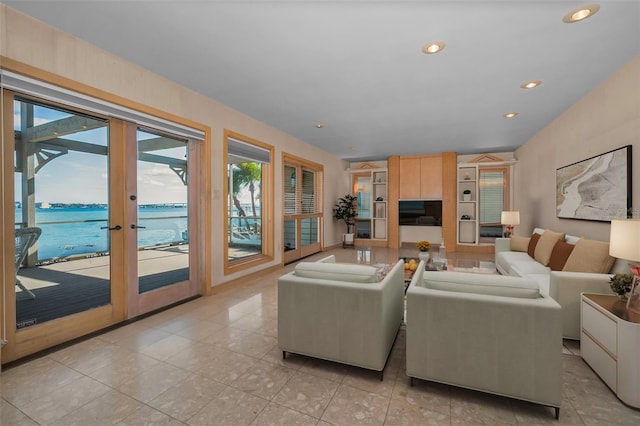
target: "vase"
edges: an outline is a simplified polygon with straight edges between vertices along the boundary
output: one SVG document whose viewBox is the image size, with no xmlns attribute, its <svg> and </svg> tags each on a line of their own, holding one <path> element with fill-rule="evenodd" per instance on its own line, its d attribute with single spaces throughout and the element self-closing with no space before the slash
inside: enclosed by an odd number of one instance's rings
<svg viewBox="0 0 640 426">
<path fill-rule="evenodd" d="M 471 201 L 471 194 L 463 194 L 463 201 Z"/>
<path fill-rule="evenodd" d="M 427 263 L 430 257 L 430 253 L 427 251 L 420 251 L 418 256 L 420 260 L 424 260 L 426 264 Z"/>
</svg>

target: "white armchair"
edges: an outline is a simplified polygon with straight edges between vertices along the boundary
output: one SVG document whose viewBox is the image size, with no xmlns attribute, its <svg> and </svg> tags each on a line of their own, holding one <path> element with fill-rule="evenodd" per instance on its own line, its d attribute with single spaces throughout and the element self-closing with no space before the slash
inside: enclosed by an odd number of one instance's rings
<svg viewBox="0 0 640 426">
<path fill-rule="evenodd" d="M 424 265 L 422 261 L 407 291 L 407 326 L 406 369 L 413 385 L 413 377 L 515 398 L 553 407 L 558 418 L 561 401 L 562 375 L 562 323 L 560 306 L 550 297 L 539 293 L 538 285 L 532 280 L 516 277 L 448 272 L 424 272 Z"/>
<path fill-rule="evenodd" d="M 363 265 L 335 264 L 335 257 L 331 256 L 318 262 L 300 262 L 294 271 L 278 278 L 278 343 L 285 359 L 287 352 L 300 354 L 374 370 L 382 372 L 401 323 L 404 311 L 404 261 L 399 261 L 393 266 L 381 282 L 377 282 L 376 268 Z"/>
</svg>

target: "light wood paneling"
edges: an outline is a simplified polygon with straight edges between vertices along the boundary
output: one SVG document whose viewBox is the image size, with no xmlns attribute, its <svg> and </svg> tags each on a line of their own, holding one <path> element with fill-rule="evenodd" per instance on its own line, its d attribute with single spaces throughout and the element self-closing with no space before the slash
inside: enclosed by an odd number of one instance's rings
<svg viewBox="0 0 640 426">
<path fill-rule="evenodd" d="M 388 247 L 395 248 L 399 248 L 399 224 L 398 211 L 399 189 L 400 167 L 400 156 L 393 156 L 388 158 L 387 163 L 388 174 L 387 176 L 388 188 L 388 203 L 387 207 L 388 211 Z"/>
<path fill-rule="evenodd" d="M 433 156 L 427 156 L 420 158 L 420 181 L 421 185 L 420 194 L 420 199 L 442 199 L 443 195 L 443 164 L 441 155 L 435 155 Z"/>
<path fill-rule="evenodd" d="M 410 157 L 404 158 L 400 157 L 399 162 L 400 166 L 399 181 L 399 199 L 421 199 L 421 161 L 419 157 Z"/>
<path fill-rule="evenodd" d="M 442 154 L 442 189 L 443 211 L 443 224 L 442 229 L 443 239 L 448 251 L 456 251 L 456 233 L 457 211 L 457 200 L 456 196 L 457 184 L 457 154 L 453 152 L 446 152 Z"/>
</svg>

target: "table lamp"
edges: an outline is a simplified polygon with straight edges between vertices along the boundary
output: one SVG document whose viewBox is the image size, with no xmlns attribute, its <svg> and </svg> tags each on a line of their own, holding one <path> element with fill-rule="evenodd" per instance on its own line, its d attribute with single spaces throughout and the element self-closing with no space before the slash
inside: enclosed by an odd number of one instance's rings
<svg viewBox="0 0 640 426">
<path fill-rule="evenodd" d="M 512 235 L 513 231 L 514 225 L 520 225 L 520 220 L 519 211 L 502 211 L 501 216 L 501 224 L 506 226 L 506 232 L 504 232 L 504 237 L 508 238 Z"/>
<path fill-rule="evenodd" d="M 630 294 L 627 303 L 627 308 L 631 305 L 635 289 L 638 285 L 640 278 L 640 248 L 640 219 L 621 219 L 611 221 L 610 242 L 609 254 L 614 257 L 631 261 L 629 266 L 634 277 L 632 282 Z"/>
</svg>

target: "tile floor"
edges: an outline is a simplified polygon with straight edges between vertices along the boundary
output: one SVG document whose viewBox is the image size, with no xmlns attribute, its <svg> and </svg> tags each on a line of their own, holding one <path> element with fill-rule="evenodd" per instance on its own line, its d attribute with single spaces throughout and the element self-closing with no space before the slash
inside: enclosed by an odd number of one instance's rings
<svg viewBox="0 0 640 426">
<path fill-rule="evenodd" d="M 297 425 L 426 425 L 501 424 L 505 425 L 556 424 L 640 425 L 640 411 L 624 406 L 579 357 L 579 344 L 565 342 L 563 399 L 559 422 L 555 421 L 553 409 L 510 399 L 423 381 L 410 388 L 405 372 L 405 333 L 401 329 L 389 359 L 382 383 L 375 372 L 290 354 L 284 362 L 277 346 L 277 277 L 293 268 L 290 264 L 284 270 L 247 280 L 244 284 L 223 291 L 211 297 L 201 298 L 3 371 L 0 377 L 0 425 L 7 425 L 261 425 L 274 424 Z M 413 254 L 410 250 L 374 249 L 370 251 L 359 249 L 338 249 L 315 255 L 312 260 L 334 252 L 339 261 L 367 260 L 382 263 Z M 468 263 L 474 257 L 458 255 Z"/>
</svg>

